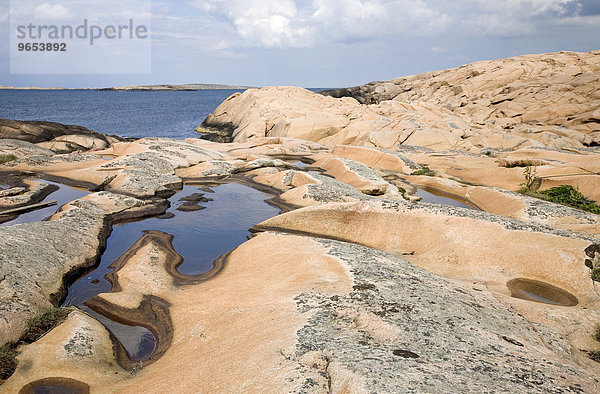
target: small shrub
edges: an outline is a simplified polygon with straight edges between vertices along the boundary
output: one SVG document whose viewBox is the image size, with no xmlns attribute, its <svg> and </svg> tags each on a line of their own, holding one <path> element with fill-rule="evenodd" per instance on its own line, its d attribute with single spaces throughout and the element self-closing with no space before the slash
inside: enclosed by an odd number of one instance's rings
<svg viewBox="0 0 600 394">
<path fill-rule="evenodd" d="M 519 190 L 520 193 L 533 197 L 560 204 L 585 211 L 600 215 L 600 206 L 597 205 L 596 202 L 584 196 L 580 191 L 569 185 L 562 185 L 541 191 L 534 191 L 527 187 L 524 187 Z"/>
<path fill-rule="evenodd" d="M 569 206 L 586 211 L 598 214 L 600 214 L 600 207 L 593 201 L 583 195 L 580 191 L 569 185 L 563 185 L 546 190 L 538 192 L 546 196 L 549 201 Z"/>
<path fill-rule="evenodd" d="M 600 362 L 600 351 L 590 351 L 592 352 L 588 352 L 589 357 L 593 360 L 599 362 Z"/>
<path fill-rule="evenodd" d="M 421 167 L 421 169 L 414 172 L 410 175 L 414 175 L 417 176 L 422 175 L 434 177 L 435 175 L 435 171 L 431 170 L 428 166 L 424 165 L 420 165 Z"/>
<path fill-rule="evenodd" d="M 597 327 L 596 331 L 594 336 L 595 340 L 600 342 L 600 323 Z"/>
<path fill-rule="evenodd" d="M 530 190 L 534 183 L 537 177 L 537 168 L 528 164 L 527 164 L 524 169 L 523 174 L 525 178 L 525 182 L 521 183 L 520 185 L 526 190 Z"/>
<path fill-rule="evenodd" d="M 11 154 L 0 154 L 0 164 L 3 164 L 17 159 L 17 157 Z"/>
</svg>

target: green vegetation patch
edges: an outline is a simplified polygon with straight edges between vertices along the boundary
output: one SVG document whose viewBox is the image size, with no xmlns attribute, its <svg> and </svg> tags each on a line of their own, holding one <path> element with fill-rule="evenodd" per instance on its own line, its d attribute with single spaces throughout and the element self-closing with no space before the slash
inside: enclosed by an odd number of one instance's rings
<svg viewBox="0 0 600 394">
<path fill-rule="evenodd" d="M 434 177 L 436 175 L 435 171 L 431 170 L 428 166 L 424 165 L 420 165 L 421 167 L 421 169 L 414 172 L 411 175 L 419 176 L 422 175 Z"/>
<path fill-rule="evenodd" d="M 579 190 L 570 185 L 562 185 L 541 191 L 537 190 L 541 182 L 537 175 L 536 166 L 527 165 L 523 172 L 525 181 L 519 185 L 523 186 L 518 192 L 526 195 L 578 209 L 600 215 L 600 206 L 597 205 L 596 202 L 583 195 Z"/>
<path fill-rule="evenodd" d="M 15 349 L 17 344 L 10 343 L 0 347 L 0 384 L 2 384 L 4 380 L 8 379 L 13 373 L 16 368 L 17 364 L 16 356 L 19 355 Z"/>
<path fill-rule="evenodd" d="M 17 157 L 11 154 L 0 154 L 0 164 L 3 164 L 17 159 Z"/>
<path fill-rule="evenodd" d="M 22 344 L 27 344 L 35 342 L 52 329 L 64 321 L 70 312 L 70 309 L 52 307 L 45 310 L 39 315 L 32 318 L 27 321 L 27 328 L 17 343 L 8 343 L 0 348 L 0 385 L 13 374 L 17 366 L 17 362 L 16 357 L 18 356 L 17 347 Z"/>
<path fill-rule="evenodd" d="M 595 201 L 591 200 L 583 195 L 580 191 L 569 185 L 561 185 L 547 190 L 539 191 L 534 191 L 525 187 L 520 190 L 521 193 L 534 197 L 543 199 L 549 201 L 596 214 L 600 214 L 600 206 L 597 205 Z"/>
<path fill-rule="evenodd" d="M 593 270 L 591 274 L 591 277 L 593 281 L 600 282 L 600 267 L 598 267 Z M 599 328 L 597 335 L 597 340 L 600 341 L 600 330 Z"/>
<path fill-rule="evenodd" d="M 31 343 L 36 341 L 39 339 L 53 328 L 63 322 L 70 312 L 68 309 L 60 308 L 48 308 L 39 315 L 28 320 L 27 325 L 27 329 L 21 338 L 21 342 Z"/>
<path fill-rule="evenodd" d="M 467 181 L 459 178 L 451 177 L 449 179 L 462 184 L 472 186 L 485 186 L 484 184 Z"/>
</svg>

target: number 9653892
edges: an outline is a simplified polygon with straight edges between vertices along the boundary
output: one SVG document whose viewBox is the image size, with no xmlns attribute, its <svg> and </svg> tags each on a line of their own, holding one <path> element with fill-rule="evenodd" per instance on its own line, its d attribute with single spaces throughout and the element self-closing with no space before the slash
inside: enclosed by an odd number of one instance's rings
<svg viewBox="0 0 600 394">
<path fill-rule="evenodd" d="M 62 52 L 66 51 L 66 43 L 18 43 L 18 51 L 35 52 L 43 52 L 62 51 Z"/>
</svg>

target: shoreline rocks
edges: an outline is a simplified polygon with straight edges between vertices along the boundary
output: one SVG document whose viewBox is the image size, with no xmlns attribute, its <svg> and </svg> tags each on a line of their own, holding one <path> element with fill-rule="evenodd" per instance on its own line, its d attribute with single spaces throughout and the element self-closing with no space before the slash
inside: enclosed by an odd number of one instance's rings
<svg viewBox="0 0 600 394">
<path fill-rule="evenodd" d="M 21 121 L 6 119 L 0 119 L 0 151 L 8 149 L 5 140 L 17 140 L 34 144 L 43 149 L 47 149 L 48 155 L 50 152 L 59 153 L 69 153 L 77 151 L 86 151 L 96 149 L 104 149 L 117 142 L 132 140 L 112 135 L 106 135 L 93 131 L 81 126 L 67 125 L 53 122 L 35 121 Z"/>
</svg>

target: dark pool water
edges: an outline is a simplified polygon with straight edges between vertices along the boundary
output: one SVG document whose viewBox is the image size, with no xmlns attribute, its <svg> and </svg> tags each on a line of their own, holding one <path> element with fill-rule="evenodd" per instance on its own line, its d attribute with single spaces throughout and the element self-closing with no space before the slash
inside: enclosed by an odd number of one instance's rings
<svg viewBox="0 0 600 394">
<path fill-rule="evenodd" d="M 578 304 L 577 298 L 568 292 L 558 287 L 544 282 L 529 279 L 520 278 L 511 280 L 507 284 L 507 286 L 511 292 L 512 297 L 537 302 L 560 306 L 574 306 Z"/>
<path fill-rule="evenodd" d="M 90 309 L 84 305 L 78 305 L 79 308 L 93 317 L 106 327 L 119 341 L 123 345 L 132 361 L 142 361 L 147 359 L 153 354 L 156 349 L 157 343 L 156 338 L 150 330 L 144 327 L 138 326 L 132 326 L 116 322 Z"/>
<path fill-rule="evenodd" d="M 270 196 L 245 185 L 234 183 L 228 183 L 207 188 L 196 186 L 185 186 L 183 190 L 169 199 L 171 206 L 165 215 L 134 222 L 130 222 L 114 226 L 98 268 L 76 281 L 69 289 L 63 306 L 75 305 L 96 317 L 102 323 L 116 336 L 128 352 L 131 359 L 135 361 L 147 359 L 154 351 L 156 343 L 153 334 L 145 328 L 128 326 L 114 322 L 89 310 L 83 303 L 98 294 L 110 292 L 112 286 L 103 278 L 110 270 L 109 265 L 130 248 L 143 234 L 144 230 L 158 230 L 173 235 L 173 247 L 185 259 L 178 271 L 188 275 L 198 275 L 210 270 L 215 259 L 228 252 L 247 240 L 249 233 L 248 229 L 257 224 L 280 213 L 279 209 L 265 202 Z M 188 211 L 177 210 L 181 205 L 190 203 L 185 198 L 202 193 L 205 198 L 213 200 L 199 203 L 204 209 Z"/>
<path fill-rule="evenodd" d="M 21 215 L 12 220 L 0 224 L 0 226 L 7 226 L 24 223 L 40 222 L 56 213 L 61 206 L 79 198 L 86 196 L 90 192 L 83 190 L 74 188 L 61 184 L 45 180 L 37 180 L 43 182 L 57 186 L 59 189 L 48 196 L 42 202 L 47 202 L 56 200 L 58 204 L 21 214 Z"/>
<path fill-rule="evenodd" d="M 471 209 L 478 209 L 466 202 L 467 201 L 462 201 L 452 197 L 451 196 L 441 192 L 428 189 L 426 190 L 419 187 L 414 195 L 421 198 L 421 201 L 435 203 L 439 204 Z"/>
<path fill-rule="evenodd" d="M 29 383 L 22 388 L 19 392 L 19 394 L 80 394 L 89 393 L 90 389 L 88 385 L 82 382 L 67 378 L 60 378 L 48 378 Z"/>
</svg>

